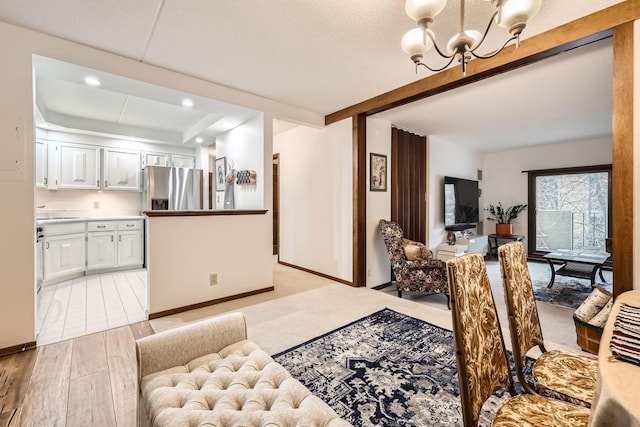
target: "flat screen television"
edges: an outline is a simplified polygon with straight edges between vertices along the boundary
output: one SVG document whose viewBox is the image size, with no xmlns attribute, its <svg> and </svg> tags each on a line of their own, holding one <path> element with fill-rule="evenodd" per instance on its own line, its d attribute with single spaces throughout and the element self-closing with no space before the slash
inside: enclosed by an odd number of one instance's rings
<svg viewBox="0 0 640 427">
<path fill-rule="evenodd" d="M 479 220 L 479 189 L 477 181 L 445 176 L 444 179 L 444 217 L 445 229 L 450 230 L 463 230 L 475 227 Z"/>
</svg>

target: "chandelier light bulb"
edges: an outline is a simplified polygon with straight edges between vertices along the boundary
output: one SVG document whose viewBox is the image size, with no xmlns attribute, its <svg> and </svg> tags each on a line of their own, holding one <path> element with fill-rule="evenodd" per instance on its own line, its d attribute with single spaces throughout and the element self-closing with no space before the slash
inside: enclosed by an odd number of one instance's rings
<svg viewBox="0 0 640 427">
<path fill-rule="evenodd" d="M 537 15 L 541 7 L 541 0 L 509 0 L 502 7 L 501 14 L 499 15 L 500 19 L 495 21 L 500 27 L 508 29 L 512 34 L 514 30 L 521 32 L 527 22 Z"/>
<path fill-rule="evenodd" d="M 421 21 L 426 20 L 430 21 L 442 11 L 446 4 L 446 0 L 406 0 L 405 5 L 405 10 L 408 16 L 416 21 L 420 25 Z"/>
<path fill-rule="evenodd" d="M 430 38 L 426 38 L 426 44 L 423 30 L 420 28 L 415 28 L 408 31 L 403 37 L 401 41 L 401 46 L 404 52 L 407 54 L 416 62 L 416 58 L 420 60 L 425 52 L 429 50 L 433 45 L 433 44 Z"/>
</svg>

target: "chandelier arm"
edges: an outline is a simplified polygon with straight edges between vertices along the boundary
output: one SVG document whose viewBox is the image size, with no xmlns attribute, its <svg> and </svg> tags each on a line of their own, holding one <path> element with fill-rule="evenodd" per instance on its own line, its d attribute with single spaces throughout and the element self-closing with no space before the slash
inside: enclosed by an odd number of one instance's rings
<svg viewBox="0 0 640 427">
<path fill-rule="evenodd" d="M 511 42 L 518 39 L 518 35 L 514 35 L 505 42 L 500 49 L 499 49 L 492 53 L 487 55 L 480 55 L 475 53 L 475 49 L 471 51 L 470 52 L 472 56 L 478 59 L 489 59 L 497 55 Z"/>
<path fill-rule="evenodd" d="M 449 59 L 450 57 L 453 61 L 453 57 L 454 58 L 456 53 L 454 52 L 453 54 L 449 55 L 446 54 L 441 51 L 436 41 L 435 37 L 433 33 L 430 29 L 428 29 L 424 31 L 429 37 L 431 40 L 436 51 L 441 57 Z"/>
<path fill-rule="evenodd" d="M 453 61 L 455 58 L 455 56 L 451 56 L 450 59 L 447 64 L 440 68 L 435 69 L 430 67 L 426 64 L 422 62 L 418 62 L 416 63 L 416 67 L 419 65 L 423 66 L 433 72 L 438 72 L 442 71 L 451 65 Z"/>
<path fill-rule="evenodd" d="M 500 10 L 499 9 L 494 12 L 494 13 L 489 21 L 489 23 L 486 28 L 485 32 L 483 33 L 482 37 L 474 49 L 469 51 L 472 53 L 482 45 L 486 38 L 494 22 L 494 21 Z"/>
</svg>

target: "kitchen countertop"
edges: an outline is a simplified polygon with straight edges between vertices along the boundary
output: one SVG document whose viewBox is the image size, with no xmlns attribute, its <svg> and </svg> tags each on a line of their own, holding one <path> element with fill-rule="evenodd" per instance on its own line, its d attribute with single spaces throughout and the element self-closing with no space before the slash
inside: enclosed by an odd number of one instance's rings
<svg viewBox="0 0 640 427">
<path fill-rule="evenodd" d="M 104 221 L 127 220 L 142 220 L 146 217 L 142 216 L 121 216 L 99 217 L 75 217 L 67 216 L 69 217 L 47 218 L 36 218 L 36 223 L 41 224 L 50 224 L 61 223 L 76 222 L 99 221 Z"/>
</svg>

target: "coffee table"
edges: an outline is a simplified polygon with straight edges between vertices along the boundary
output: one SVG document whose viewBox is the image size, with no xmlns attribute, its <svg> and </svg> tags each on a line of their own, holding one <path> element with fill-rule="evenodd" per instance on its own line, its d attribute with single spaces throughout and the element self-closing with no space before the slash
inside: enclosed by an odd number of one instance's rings
<svg viewBox="0 0 640 427">
<path fill-rule="evenodd" d="M 592 288 L 594 286 L 596 274 L 598 271 L 603 282 L 606 282 L 602 273 L 602 266 L 611 255 L 607 252 L 580 250 L 566 250 L 558 249 L 543 256 L 549 264 L 551 271 L 551 278 L 547 287 L 551 288 L 554 283 L 556 275 L 560 275 L 585 279 L 590 279 Z M 557 270 L 555 267 L 553 261 L 559 261 L 563 263 Z"/>
</svg>

